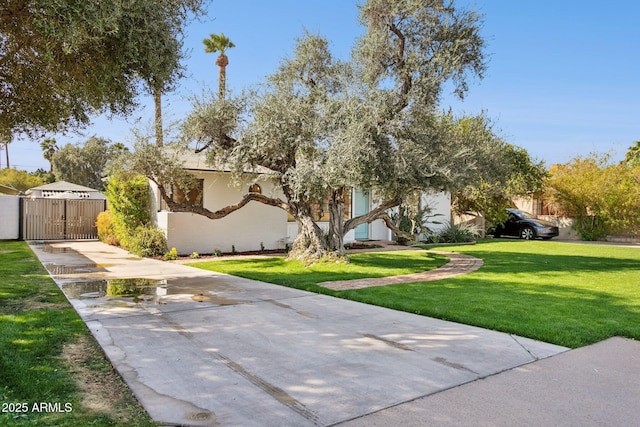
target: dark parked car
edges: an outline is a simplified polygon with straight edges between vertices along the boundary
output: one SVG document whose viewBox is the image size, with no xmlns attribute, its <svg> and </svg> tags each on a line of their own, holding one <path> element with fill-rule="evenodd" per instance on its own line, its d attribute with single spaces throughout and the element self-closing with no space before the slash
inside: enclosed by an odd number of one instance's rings
<svg viewBox="0 0 640 427">
<path fill-rule="evenodd" d="M 558 227 L 547 221 L 541 220 L 526 212 L 515 209 L 506 209 L 510 217 L 502 224 L 497 226 L 493 234 L 495 237 L 506 236 L 513 236 L 528 240 L 537 238 L 550 239 L 559 235 Z"/>
</svg>

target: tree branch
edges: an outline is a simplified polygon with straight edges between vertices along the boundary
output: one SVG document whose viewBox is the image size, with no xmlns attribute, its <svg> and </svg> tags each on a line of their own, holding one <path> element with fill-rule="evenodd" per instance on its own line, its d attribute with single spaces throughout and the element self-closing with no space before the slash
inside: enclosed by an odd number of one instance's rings
<svg viewBox="0 0 640 427">
<path fill-rule="evenodd" d="M 221 219 L 238 210 L 250 202 L 255 201 L 282 209 L 288 212 L 289 208 L 289 204 L 277 198 L 268 197 L 258 193 L 248 193 L 244 195 L 240 202 L 234 205 L 230 205 L 216 211 L 212 211 L 203 207 L 195 206 L 182 203 L 177 203 L 168 196 L 165 186 L 154 181 L 158 187 L 162 198 L 170 209 L 174 212 L 189 212 L 204 216 L 210 219 Z"/>
<path fill-rule="evenodd" d="M 405 51 L 406 47 L 406 37 L 398 27 L 392 22 L 388 26 L 391 32 L 395 34 L 398 39 L 397 54 L 394 62 L 399 72 L 401 80 L 401 85 L 398 102 L 394 105 L 396 113 L 397 112 L 401 111 L 408 106 L 408 95 L 412 87 L 413 83 L 411 74 L 406 69 Z"/>
<path fill-rule="evenodd" d="M 401 203 L 401 198 L 397 197 L 390 199 L 383 202 L 378 206 L 366 214 L 356 217 L 350 219 L 345 222 L 343 228 L 343 234 L 344 234 L 362 224 L 369 223 L 377 219 L 384 219 L 383 216 L 388 216 L 386 213 L 387 210 L 397 206 Z"/>
<path fill-rule="evenodd" d="M 236 144 L 237 140 L 225 134 L 220 137 L 220 141 L 217 141 L 221 147 L 225 149 L 231 148 L 233 144 Z M 216 142 L 216 138 L 211 137 L 205 144 L 203 147 L 194 149 L 196 154 L 200 153 L 208 148 Z"/>
<path fill-rule="evenodd" d="M 403 241 L 408 242 L 414 241 L 415 237 L 410 233 L 400 230 L 396 224 L 386 212 L 382 214 L 378 219 L 382 219 L 385 223 L 388 228 L 397 236 L 399 243 L 402 239 Z"/>
</svg>

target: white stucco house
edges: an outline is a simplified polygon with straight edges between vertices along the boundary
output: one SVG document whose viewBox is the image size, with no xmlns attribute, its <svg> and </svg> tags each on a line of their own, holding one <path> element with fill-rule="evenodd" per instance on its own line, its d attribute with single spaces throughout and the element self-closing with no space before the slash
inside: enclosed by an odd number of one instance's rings
<svg viewBox="0 0 640 427">
<path fill-rule="evenodd" d="M 179 253 L 184 255 L 196 252 L 204 254 L 211 253 L 216 249 L 222 252 L 231 252 L 233 247 L 238 252 L 264 249 L 283 249 L 292 243 L 298 232 L 296 223 L 284 210 L 253 201 L 222 219 L 212 220 L 198 214 L 181 212 L 171 212 L 161 198 L 157 187 L 151 183 L 155 224 L 166 233 L 168 248 L 175 247 Z M 239 187 L 231 184 L 231 172 L 213 168 L 206 163 L 204 155 L 189 155 L 184 157 L 185 161 L 184 167 L 200 181 L 200 188 L 189 198 L 205 208 L 214 211 L 239 202 L 248 191 L 258 191 L 268 196 L 284 197 L 275 182 L 268 178 L 268 174 L 254 175 Z M 364 224 L 349 232 L 345 237 L 345 243 L 364 240 L 393 240 L 393 235 L 383 221 L 379 220 L 369 224 Z M 375 206 L 375 197 L 369 191 L 354 190 L 350 193 L 347 210 L 349 217 L 361 215 L 367 212 Z M 423 198 L 423 206 L 427 205 L 448 220 L 450 216 L 450 198 L 447 193 L 429 194 L 424 193 Z M 328 228 L 328 209 L 318 205 L 318 222 L 321 227 Z"/>
</svg>

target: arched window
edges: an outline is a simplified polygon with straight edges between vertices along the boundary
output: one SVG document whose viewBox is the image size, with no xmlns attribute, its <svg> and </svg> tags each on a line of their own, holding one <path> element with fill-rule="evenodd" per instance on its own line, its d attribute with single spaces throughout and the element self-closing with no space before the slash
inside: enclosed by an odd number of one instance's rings
<svg viewBox="0 0 640 427">
<path fill-rule="evenodd" d="M 261 187 L 257 184 L 253 183 L 249 188 L 249 193 L 256 193 L 261 194 Z"/>
</svg>

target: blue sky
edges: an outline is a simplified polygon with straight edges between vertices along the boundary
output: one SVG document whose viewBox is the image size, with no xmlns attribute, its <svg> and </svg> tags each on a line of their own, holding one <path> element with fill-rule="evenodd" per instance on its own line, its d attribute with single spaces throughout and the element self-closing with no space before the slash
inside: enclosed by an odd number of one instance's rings
<svg viewBox="0 0 640 427">
<path fill-rule="evenodd" d="M 442 108 L 452 108 L 459 113 L 476 114 L 483 110 L 496 121 L 496 126 L 508 142 L 526 148 L 533 157 L 548 164 L 567 162 L 578 155 L 586 156 L 593 152 L 613 152 L 616 159 L 621 158 L 634 141 L 640 140 L 640 1 L 622 0 L 614 2 L 566 0 L 519 1 L 515 0 L 458 0 L 456 4 L 474 8 L 484 14 L 483 34 L 487 42 L 488 69 L 484 80 L 473 80 L 463 103 L 448 94 L 442 101 Z M 347 59 L 355 40 L 363 31 L 357 20 L 356 0 L 279 0 L 268 2 L 257 0 L 212 0 L 209 16 L 189 26 L 185 47 L 191 52 L 187 65 L 189 77 L 182 81 L 176 91 L 164 100 L 165 121 L 178 120 L 189 112 L 189 97 L 200 94 L 205 86 L 213 90 L 217 88 L 216 54 L 204 54 L 202 42 L 211 33 L 224 32 L 237 46 L 228 51 L 230 64 L 227 70 L 228 88 L 235 91 L 260 82 L 275 70 L 280 61 L 291 53 L 294 42 L 306 30 L 323 35 L 330 40 L 334 55 Z M 81 142 L 94 135 L 129 144 L 131 127 L 150 127 L 153 110 L 150 98 L 141 98 L 142 107 L 126 120 L 108 120 L 101 116 L 81 134 L 53 135 L 60 146 L 70 142 Z M 21 169 L 49 168 L 37 141 L 21 140 L 10 145 L 11 165 Z"/>
</svg>

